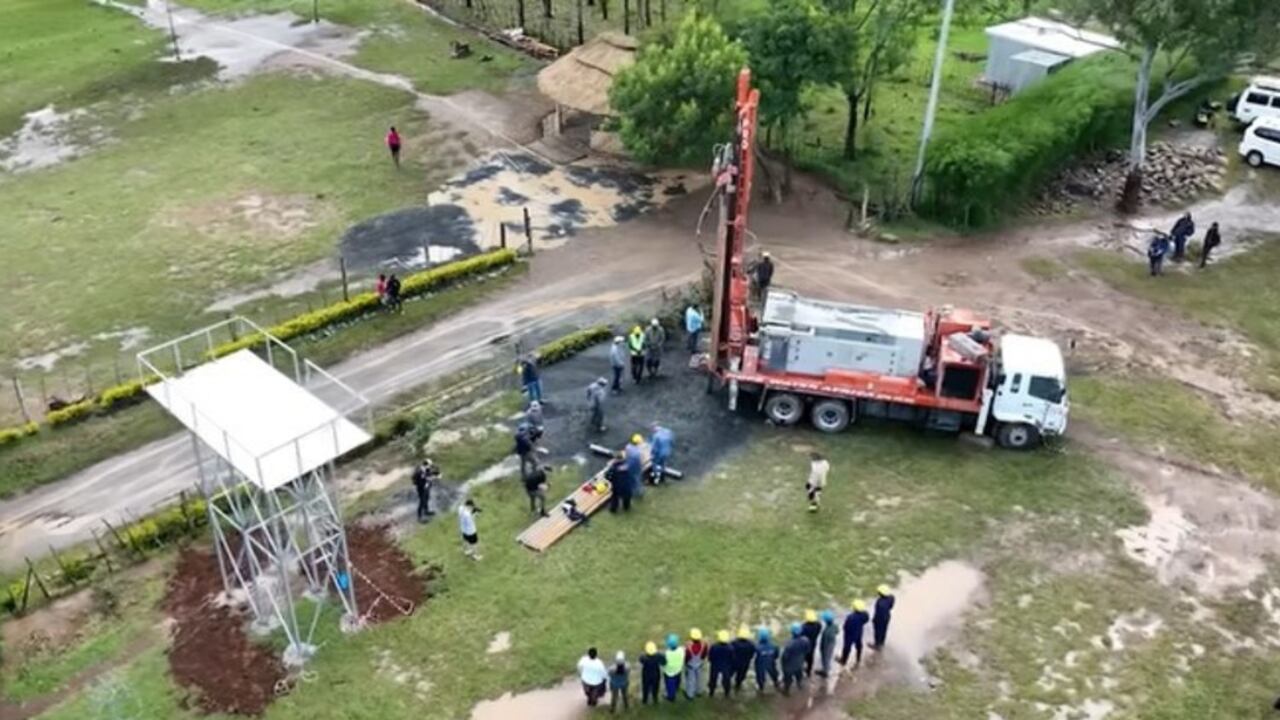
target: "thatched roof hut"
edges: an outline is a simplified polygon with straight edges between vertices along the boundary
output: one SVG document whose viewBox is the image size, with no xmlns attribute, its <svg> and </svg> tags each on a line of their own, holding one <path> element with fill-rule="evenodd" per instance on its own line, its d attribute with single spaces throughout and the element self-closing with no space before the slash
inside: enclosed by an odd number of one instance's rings
<svg viewBox="0 0 1280 720">
<path fill-rule="evenodd" d="M 540 91 L 561 106 L 593 115 L 612 115 L 608 100 L 608 92 L 616 73 L 635 62 L 638 40 L 616 32 L 604 32 L 578 47 L 539 72 L 537 82 Z"/>
</svg>

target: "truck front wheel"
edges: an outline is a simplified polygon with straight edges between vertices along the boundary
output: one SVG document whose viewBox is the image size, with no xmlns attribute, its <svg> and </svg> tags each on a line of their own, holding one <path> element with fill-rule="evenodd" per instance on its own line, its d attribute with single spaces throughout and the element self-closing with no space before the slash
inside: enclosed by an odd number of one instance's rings
<svg viewBox="0 0 1280 720">
<path fill-rule="evenodd" d="M 777 425 L 788 426 L 794 425 L 803 417 L 804 404 L 799 396 L 789 393 L 775 393 L 770 395 L 764 406 L 765 415 Z"/>
<path fill-rule="evenodd" d="M 816 429 L 826 433 L 838 433 L 842 431 L 850 424 L 851 414 L 848 403 L 840 400 L 825 399 L 815 403 L 811 411 L 811 422 Z"/>
<path fill-rule="evenodd" d="M 1000 425 L 997 436 L 997 440 L 1000 446 L 1007 449 L 1024 450 L 1031 448 L 1039 442 L 1040 434 L 1033 426 L 1022 423 L 1009 423 Z"/>
</svg>

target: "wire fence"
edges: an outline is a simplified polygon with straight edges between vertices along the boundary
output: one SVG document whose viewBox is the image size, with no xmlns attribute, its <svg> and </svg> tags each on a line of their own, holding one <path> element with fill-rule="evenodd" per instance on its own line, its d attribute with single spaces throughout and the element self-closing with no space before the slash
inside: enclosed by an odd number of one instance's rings
<svg viewBox="0 0 1280 720">
<path fill-rule="evenodd" d="M 688 8 L 699 4 L 689 0 L 430 0 L 429 4 L 448 17 L 495 32 L 522 27 L 525 34 L 564 52 L 605 30 L 633 34 L 672 22 Z"/>
</svg>

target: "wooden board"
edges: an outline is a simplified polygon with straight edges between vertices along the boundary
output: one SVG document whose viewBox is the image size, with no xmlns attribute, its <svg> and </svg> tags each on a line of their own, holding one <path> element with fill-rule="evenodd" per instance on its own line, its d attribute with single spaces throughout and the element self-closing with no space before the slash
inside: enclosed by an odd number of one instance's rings
<svg viewBox="0 0 1280 720">
<path fill-rule="evenodd" d="M 537 552 L 542 552 L 572 531 L 579 523 L 571 521 L 562 509 L 564 502 L 571 498 L 575 501 L 579 511 L 589 517 L 607 504 L 612 496 L 612 486 L 605 478 L 606 467 L 601 469 L 586 483 L 579 484 L 572 493 L 554 507 L 548 507 L 548 517 L 539 518 L 516 538 L 517 542 Z M 649 467 L 649 451 L 648 444 L 642 444 L 643 472 L 647 474 Z M 593 491 L 589 492 L 584 488 L 603 483 L 604 491 Z"/>
</svg>

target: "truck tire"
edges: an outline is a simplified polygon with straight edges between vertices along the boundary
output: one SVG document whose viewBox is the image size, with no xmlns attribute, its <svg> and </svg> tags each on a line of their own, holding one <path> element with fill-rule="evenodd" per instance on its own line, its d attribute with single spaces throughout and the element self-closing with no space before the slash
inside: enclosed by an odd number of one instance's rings
<svg viewBox="0 0 1280 720">
<path fill-rule="evenodd" d="M 1256 150 L 1248 153 L 1246 160 L 1249 165 L 1254 168 L 1260 168 L 1263 164 L 1263 154 Z"/>
<path fill-rule="evenodd" d="M 811 421 L 813 426 L 822 432 L 834 434 L 845 430 L 851 421 L 851 414 L 849 404 L 842 400 L 828 399 L 823 399 L 814 404 L 811 411 Z"/>
<path fill-rule="evenodd" d="M 1000 446 L 1007 449 L 1020 450 L 1030 449 L 1039 443 L 1040 439 L 1039 431 L 1031 425 L 1020 423 L 1007 423 L 1000 426 L 997 436 L 997 440 Z"/>
<path fill-rule="evenodd" d="M 771 421 L 780 426 L 793 426 L 803 417 L 804 409 L 804 402 L 799 396 L 789 393 L 775 393 L 770 395 L 764 406 L 764 412 Z"/>
</svg>

